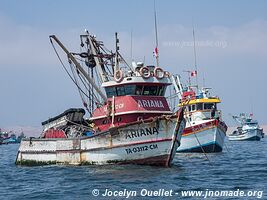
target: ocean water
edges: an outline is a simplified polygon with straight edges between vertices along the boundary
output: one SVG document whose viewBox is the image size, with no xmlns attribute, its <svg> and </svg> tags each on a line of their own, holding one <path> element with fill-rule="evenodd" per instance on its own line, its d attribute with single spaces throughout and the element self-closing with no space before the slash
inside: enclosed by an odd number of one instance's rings
<svg viewBox="0 0 267 200">
<path fill-rule="evenodd" d="M 206 196 L 206 199 L 267 199 L 267 137 L 260 141 L 253 141 L 231 142 L 226 140 L 225 147 L 222 153 L 208 154 L 208 161 L 204 154 L 176 154 L 172 167 L 168 168 L 160 167 L 129 165 L 87 166 L 42 166 L 28 167 L 18 166 L 14 165 L 18 144 L 0 145 L 0 199 L 7 200 L 12 199 L 17 200 L 42 199 L 46 200 L 55 199 L 68 199 L 72 200 L 79 199 L 127 199 L 125 190 L 132 194 L 128 199 L 205 199 L 205 192 L 210 192 L 210 196 Z M 181 194 L 185 191 L 203 191 L 202 197 L 186 197 Z M 163 189 L 167 192 L 160 196 L 154 193 L 151 198 L 149 191 L 159 191 L 161 188 L 160 195 Z M 222 191 L 226 191 L 230 195 L 232 190 L 232 196 L 220 196 Z M 244 192 L 246 196 L 235 196 L 240 190 Z M 103 196 L 106 192 L 107 189 L 110 196 Z"/>
</svg>

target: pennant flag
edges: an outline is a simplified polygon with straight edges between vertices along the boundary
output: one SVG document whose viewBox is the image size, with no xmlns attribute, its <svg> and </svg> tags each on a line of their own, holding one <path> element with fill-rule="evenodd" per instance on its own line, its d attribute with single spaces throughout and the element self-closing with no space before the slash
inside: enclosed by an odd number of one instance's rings
<svg viewBox="0 0 267 200">
<path fill-rule="evenodd" d="M 158 50 L 157 46 L 154 50 L 153 54 L 157 59 L 158 55 Z"/>
<path fill-rule="evenodd" d="M 196 70 L 191 72 L 191 76 L 193 77 L 197 76 L 197 71 Z"/>
</svg>

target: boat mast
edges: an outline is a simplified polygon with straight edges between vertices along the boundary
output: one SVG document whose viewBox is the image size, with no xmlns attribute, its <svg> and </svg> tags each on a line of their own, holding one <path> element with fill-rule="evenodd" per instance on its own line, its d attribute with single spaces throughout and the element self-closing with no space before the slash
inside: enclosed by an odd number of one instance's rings
<svg viewBox="0 0 267 200">
<path fill-rule="evenodd" d="M 58 44 L 67 55 L 70 60 L 74 63 L 76 67 L 79 71 L 79 72 L 83 74 L 83 75 L 96 91 L 99 94 L 103 101 L 106 101 L 106 96 L 104 94 L 95 83 L 94 81 L 82 67 L 78 61 L 75 58 L 67 49 L 60 41 L 55 35 L 50 35 L 49 37 L 52 44 L 52 38 Z"/>
<path fill-rule="evenodd" d="M 114 75 L 115 73 L 115 72 L 120 70 L 119 63 L 119 51 L 118 53 L 119 49 L 118 43 L 119 44 L 118 34 L 119 33 L 115 32 L 116 47 L 115 58 L 115 66 Z"/>
<path fill-rule="evenodd" d="M 193 33 L 192 31 L 193 37 L 194 51 L 194 62 L 196 73 L 196 85 L 198 91 L 198 71 L 197 66 L 196 51 L 195 38 L 195 34 L 194 27 L 193 25 Z"/>
<path fill-rule="evenodd" d="M 183 70 L 183 72 L 188 73 L 188 82 L 190 88 L 191 86 L 191 71 L 187 70 Z"/>
<path fill-rule="evenodd" d="M 179 99 L 182 99 L 183 90 L 183 86 L 182 86 L 180 78 L 181 78 L 180 75 L 175 75 L 177 76 L 172 75 L 174 76 L 171 76 L 171 79 L 174 86 L 174 88 L 176 92 L 176 95 L 177 93 Z"/>
<path fill-rule="evenodd" d="M 158 44 L 158 36 L 157 25 L 156 10 L 156 5 L 155 0 L 154 1 L 154 18 L 155 32 L 156 45 L 155 50 L 156 63 L 156 67 L 160 66 L 159 65 L 159 59 Z"/>
<path fill-rule="evenodd" d="M 131 48 L 130 54 L 131 64 L 133 61 L 133 43 L 132 45 L 133 37 L 133 30 L 131 30 L 131 39 L 130 43 L 131 42 L 130 48 Z"/>
<path fill-rule="evenodd" d="M 242 126 L 243 124 L 243 119 L 240 113 L 240 116 L 232 115 L 232 118 L 238 123 Z"/>
<path fill-rule="evenodd" d="M 88 39 L 91 51 L 92 54 L 96 64 L 96 68 L 100 76 L 101 81 L 102 83 L 105 82 L 109 81 L 108 78 L 107 73 L 104 66 L 103 61 L 100 55 L 99 45 L 95 38 L 95 36 L 90 35 L 88 31 L 86 29 L 86 36 Z"/>
</svg>

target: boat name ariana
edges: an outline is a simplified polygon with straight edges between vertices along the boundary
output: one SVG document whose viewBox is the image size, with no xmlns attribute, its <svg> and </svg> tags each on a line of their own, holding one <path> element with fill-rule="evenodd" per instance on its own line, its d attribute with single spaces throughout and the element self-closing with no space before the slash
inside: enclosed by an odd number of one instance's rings
<svg viewBox="0 0 267 200">
<path fill-rule="evenodd" d="M 162 102 L 163 101 L 157 100 L 138 100 L 138 107 L 144 107 L 142 108 L 148 107 L 163 108 L 164 108 L 164 106 Z"/>
<path fill-rule="evenodd" d="M 125 130 L 126 132 L 126 139 L 130 138 L 131 139 L 144 136 L 150 135 L 159 134 L 159 132 L 157 128 L 155 127 L 151 127 L 143 129 L 141 128 L 136 130 L 132 129 Z"/>
</svg>

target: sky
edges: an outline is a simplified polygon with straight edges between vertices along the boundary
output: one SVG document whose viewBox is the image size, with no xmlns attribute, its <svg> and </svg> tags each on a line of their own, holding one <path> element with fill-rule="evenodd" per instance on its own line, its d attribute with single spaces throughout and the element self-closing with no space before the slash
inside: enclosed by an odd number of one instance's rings
<svg viewBox="0 0 267 200">
<path fill-rule="evenodd" d="M 5 128 L 32 127 L 36 130 L 41 127 L 41 122 L 62 112 L 71 107 L 82 107 L 81 101 L 75 87 L 62 68 L 49 42 L 48 36 L 55 33 L 69 49 L 79 51 L 79 34 L 83 33 L 85 29 L 96 35 L 98 39 L 104 41 L 108 48 L 114 49 L 114 33 L 118 32 L 120 39 L 120 51 L 129 62 L 131 60 L 130 56 L 131 32 L 133 37 L 133 59 L 137 61 L 143 61 L 147 64 L 155 64 L 153 53 L 155 42 L 153 0 L 116 0 L 110 1 L 72 0 L 48 0 L 44 1 L 36 0 L 0 0 L 0 122 L 0 126 Z M 203 78 L 206 85 L 212 88 L 211 93 L 220 97 L 222 101 L 220 107 L 224 115 L 224 119 L 229 126 L 235 125 L 230 116 L 242 112 L 253 112 L 256 119 L 262 124 L 267 124 L 266 109 L 263 102 L 267 97 L 266 85 L 267 73 L 267 1 L 261 0 L 252 1 L 244 0 L 226 1 L 198 0 L 156 0 L 159 47 L 159 61 L 161 67 L 175 74 L 181 74 L 183 79 L 187 79 L 183 70 L 194 70 L 194 56 L 192 42 L 192 25 L 195 29 L 198 75 L 199 83 L 203 85 Z"/>
</svg>

